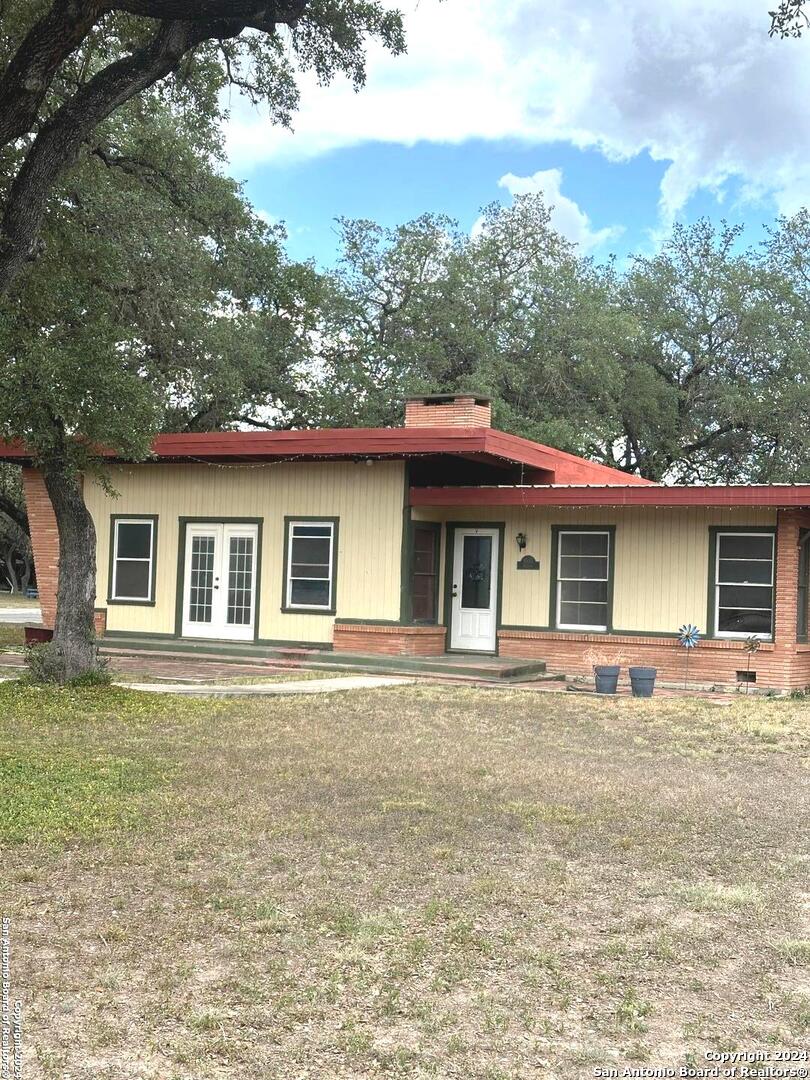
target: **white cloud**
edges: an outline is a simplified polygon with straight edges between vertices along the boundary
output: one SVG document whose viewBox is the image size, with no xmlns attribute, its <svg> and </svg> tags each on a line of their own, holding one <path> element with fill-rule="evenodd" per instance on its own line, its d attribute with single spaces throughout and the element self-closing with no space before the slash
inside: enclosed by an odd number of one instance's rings
<svg viewBox="0 0 810 1080">
<path fill-rule="evenodd" d="M 640 0 L 478 0 L 410 0 L 405 6 L 409 55 L 393 59 L 375 48 L 370 56 L 368 86 L 357 96 L 344 81 L 323 89 L 306 80 L 294 135 L 275 129 L 245 104 L 236 100 L 227 143 L 236 173 L 261 162 L 300 159 L 375 139 L 411 145 L 420 140 L 459 142 L 472 138 L 516 138 L 531 145 L 560 140 L 579 147 L 595 147 L 612 160 L 623 160 L 645 151 L 655 159 L 669 163 L 660 190 L 663 217 L 673 216 L 699 187 L 721 195 L 729 179 L 740 179 L 746 197 L 773 196 L 781 210 L 789 211 L 806 201 L 810 178 L 809 41 L 786 42 L 767 39 L 767 4 L 762 0 L 671 0 L 664 6 Z"/>
<path fill-rule="evenodd" d="M 611 226 L 594 231 L 589 217 L 574 200 L 562 194 L 561 189 L 563 175 L 560 169 L 536 171 L 533 175 L 523 177 L 510 173 L 501 177 L 498 183 L 513 196 L 525 194 L 543 194 L 546 205 L 550 208 L 550 222 L 558 233 L 579 247 L 582 253 L 586 253 L 608 241 L 617 238 L 624 231 L 622 226 Z"/>
</svg>

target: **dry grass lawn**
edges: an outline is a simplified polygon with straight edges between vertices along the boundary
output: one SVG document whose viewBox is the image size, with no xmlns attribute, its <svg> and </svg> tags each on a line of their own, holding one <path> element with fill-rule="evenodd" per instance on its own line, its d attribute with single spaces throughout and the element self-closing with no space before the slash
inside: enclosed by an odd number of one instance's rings
<svg viewBox="0 0 810 1080">
<path fill-rule="evenodd" d="M 430 1077 L 487 1080 L 592 1077 L 597 1066 L 706 1064 L 706 1051 L 806 1048 L 810 1029 L 810 923 L 807 828 L 810 703 L 751 699 L 723 707 L 692 700 L 640 702 L 423 685 L 324 697 L 216 701 L 146 697 L 122 690 L 58 692 L 0 686 L 0 836 L 3 846 L 0 906 L 12 919 L 12 995 L 24 999 L 27 1077 L 79 1080 Z"/>
</svg>

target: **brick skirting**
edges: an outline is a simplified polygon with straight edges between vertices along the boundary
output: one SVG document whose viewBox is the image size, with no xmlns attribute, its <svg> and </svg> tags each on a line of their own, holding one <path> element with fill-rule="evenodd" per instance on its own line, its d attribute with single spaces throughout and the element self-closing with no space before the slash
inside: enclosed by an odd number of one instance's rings
<svg viewBox="0 0 810 1080">
<path fill-rule="evenodd" d="M 627 667 L 635 665 L 656 667 L 661 681 L 678 683 L 683 681 L 686 661 L 685 651 L 674 638 L 621 635 L 594 635 L 523 630 L 500 630 L 499 635 L 499 652 L 502 657 L 545 660 L 550 672 L 568 675 L 592 676 L 592 662 L 588 653 L 604 654 L 606 664 L 613 656 L 623 669 L 623 678 L 627 677 Z M 757 674 L 756 687 L 781 690 L 803 689 L 810 684 L 810 653 L 797 650 L 796 646 L 765 643 L 751 659 L 751 670 Z M 689 684 L 696 686 L 737 684 L 737 671 L 746 670 L 748 658 L 741 640 L 703 640 L 689 657 Z"/>
<path fill-rule="evenodd" d="M 432 656 L 443 655 L 445 651 L 446 631 L 443 626 L 410 626 L 376 623 L 342 623 L 336 620 L 333 635 L 333 650 L 337 652 L 353 652 L 361 654 L 413 656 Z"/>
</svg>

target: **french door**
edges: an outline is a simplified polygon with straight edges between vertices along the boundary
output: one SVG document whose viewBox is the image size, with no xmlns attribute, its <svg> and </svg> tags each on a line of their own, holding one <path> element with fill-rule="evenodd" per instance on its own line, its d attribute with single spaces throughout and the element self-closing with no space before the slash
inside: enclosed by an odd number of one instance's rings
<svg viewBox="0 0 810 1080">
<path fill-rule="evenodd" d="M 240 640 L 254 640 L 256 599 L 256 558 L 258 542 L 258 525 L 248 524 L 195 523 L 187 525 L 186 538 L 182 636 Z"/>
<path fill-rule="evenodd" d="M 455 529 L 451 599 L 451 617 L 450 648 L 467 651 L 496 652 L 498 592 L 499 529 L 465 527 Z"/>
</svg>

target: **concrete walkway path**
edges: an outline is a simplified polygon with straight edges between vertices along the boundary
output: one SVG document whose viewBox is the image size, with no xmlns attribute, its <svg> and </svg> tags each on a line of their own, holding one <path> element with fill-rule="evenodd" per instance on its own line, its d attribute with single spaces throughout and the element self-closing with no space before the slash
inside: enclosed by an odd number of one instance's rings
<svg viewBox="0 0 810 1080">
<path fill-rule="evenodd" d="M 406 678 L 378 676 L 358 675 L 334 678 L 281 681 L 250 684 L 214 685 L 198 685 L 163 683 L 134 683 L 120 684 L 131 690 L 155 693 L 165 693 L 199 697 L 214 697 L 316 694 L 352 690 L 369 689 L 410 684 L 414 680 Z"/>
<path fill-rule="evenodd" d="M 28 608 L 8 606 L 0 606 L 0 623 L 19 624 L 34 624 L 39 625 L 42 621 L 41 611 L 39 607 L 34 607 Z"/>
</svg>

